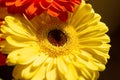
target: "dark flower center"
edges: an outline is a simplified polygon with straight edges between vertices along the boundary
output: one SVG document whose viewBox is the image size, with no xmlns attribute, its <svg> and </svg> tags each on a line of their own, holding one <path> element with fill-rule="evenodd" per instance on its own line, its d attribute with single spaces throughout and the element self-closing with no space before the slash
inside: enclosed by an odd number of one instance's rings
<svg viewBox="0 0 120 80">
<path fill-rule="evenodd" d="M 63 46 L 67 41 L 67 36 L 65 35 L 66 34 L 61 31 L 62 30 L 53 29 L 55 30 L 51 30 L 48 34 L 48 38 L 47 36 L 49 42 L 53 45 L 58 46 Z"/>
</svg>

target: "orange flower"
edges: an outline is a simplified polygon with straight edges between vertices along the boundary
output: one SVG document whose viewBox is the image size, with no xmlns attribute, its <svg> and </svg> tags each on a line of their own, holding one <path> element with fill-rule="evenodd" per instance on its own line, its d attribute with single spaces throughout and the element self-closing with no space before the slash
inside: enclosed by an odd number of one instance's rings
<svg viewBox="0 0 120 80">
<path fill-rule="evenodd" d="M 81 2 L 81 0 L 0 0 L 0 3 L 5 3 L 5 7 L 6 6 L 8 7 L 8 11 L 11 13 L 22 13 L 26 14 L 29 19 L 33 18 L 35 15 L 38 15 L 45 11 L 46 12 L 50 15 L 54 17 L 59 17 L 62 21 L 66 21 L 68 17 L 68 12 L 73 12 L 74 10 L 74 5 L 76 4 L 80 4 Z"/>
</svg>

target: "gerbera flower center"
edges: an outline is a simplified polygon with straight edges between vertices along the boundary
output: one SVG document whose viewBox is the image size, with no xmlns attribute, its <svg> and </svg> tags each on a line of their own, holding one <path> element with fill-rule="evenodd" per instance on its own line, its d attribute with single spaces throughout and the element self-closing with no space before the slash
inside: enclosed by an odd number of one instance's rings
<svg viewBox="0 0 120 80">
<path fill-rule="evenodd" d="M 67 37 L 64 32 L 60 30 L 54 29 L 55 30 L 51 30 L 48 34 L 48 38 L 47 36 L 49 42 L 53 45 L 58 46 L 63 46 L 67 41 Z"/>
</svg>

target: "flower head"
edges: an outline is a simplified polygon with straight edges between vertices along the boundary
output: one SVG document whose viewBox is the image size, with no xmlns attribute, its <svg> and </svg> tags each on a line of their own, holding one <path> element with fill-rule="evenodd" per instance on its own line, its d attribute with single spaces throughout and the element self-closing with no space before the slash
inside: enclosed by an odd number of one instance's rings
<svg viewBox="0 0 120 80">
<path fill-rule="evenodd" d="M 5 6 L 8 7 L 8 11 L 11 13 L 20 13 L 24 14 L 23 13 L 27 15 L 28 18 L 31 18 L 35 16 L 36 15 L 38 15 L 44 12 L 46 12 L 50 15 L 54 17 L 59 17 L 62 21 L 66 21 L 68 17 L 68 11 L 71 12 L 75 11 L 74 10 L 75 4 L 80 4 L 81 2 L 81 0 L 1 0 L 0 3 L 4 3 Z"/>
<path fill-rule="evenodd" d="M 3 37 L 7 40 L 3 42 L 5 43 L 1 43 L 2 52 L 6 54 L 8 54 L 7 60 L 7 64 L 10 65 L 16 65 L 14 71 L 13 70 L 13 75 L 16 80 L 97 80 L 97 79 L 99 75 L 98 71 L 103 71 L 105 68 L 105 64 L 107 63 L 107 59 L 109 59 L 108 50 L 109 52 L 110 45 L 108 44 L 110 41 L 109 37 L 105 34 L 108 30 L 107 26 L 102 22 L 100 20 L 100 15 L 95 13 L 90 4 L 87 4 L 83 1 L 80 6 L 76 9 L 74 13 L 70 15 L 66 23 L 60 21 L 58 17 L 53 17 L 45 13 L 42 13 L 42 14 L 35 17 L 30 21 L 24 16 L 24 17 L 20 15 L 14 15 L 5 17 L 5 21 L 3 25 L 1 26 L 1 30 L 3 34 Z M 23 0 L 23 4 L 25 0 Z"/>
</svg>

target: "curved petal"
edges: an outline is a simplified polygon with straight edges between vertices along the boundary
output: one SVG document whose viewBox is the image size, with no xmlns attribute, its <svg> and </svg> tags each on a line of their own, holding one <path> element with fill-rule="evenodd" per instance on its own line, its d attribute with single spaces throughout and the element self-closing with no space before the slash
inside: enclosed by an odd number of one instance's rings
<svg viewBox="0 0 120 80">
<path fill-rule="evenodd" d="M 35 33 L 34 35 L 33 30 L 30 29 L 30 26 L 28 22 L 26 22 L 26 20 L 21 16 L 6 16 L 5 19 L 5 24 L 4 24 L 1 26 L 3 31 L 9 32 L 9 33 L 20 37 L 27 38 L 34 38 L 32 39 L 36 38 Z M 26 25 L 26 23 L 27 23 L 27 24 Z"/>
<path fill-rule="evenodd" d="M 14 64 L 27 64 L 31 62 L 36 59 L 39 53 L 38 52 L 37 47 L 24 47 L 26 48 L 17 49 L 13 51 L 10 53 L 9 54 L 7 58 L 7 62 L 9 65 Z"/>
<path fill-rule="evenodd" d="M 10 36 L 6 37 L 6 40 L 8 43 L 9 44 L 16 47 L 24 47 L 35 46 L 36 45 L 37 46 L 36 42 L 30 39 L 23 39 L 17 36 Z"/>
<path fill-rule="evenodd" d="M 32 69 L 32 65 L 28 64 L 29 65 L 16 65 L 13 71 L 13 77 L 16 79 L 31 79 L 35 73 L 36 74 L 38 72 L 39 68 L 35 69 Z"/>
<path fill-rule="evenodd" d="M 58 57 L 57 60 L 57 67 L 60 72 L 65 75 L 66 75 L 68 71 L 68 67 L 66 63 L 64 62 L 62 57 Z"/>
<path fill-rule="evenodd" d="M 32 64 L 33 67 L 38 67 L 44 63 L 46 63 L 44 62 L 48 59 L 48 55 L 45 55 L 45 53 L 40 53 L 40 55 L 36 58 Z"/>
<path fill-rule="evenodd" d="M 40 66 L 39 69 L 35 75 L 34 73 L 34 76 L 30 79 L 33 80 L 41 80 L 45 79 L 46 76 L 45 75 L 47 67 L 46 64 L 44 64 Z"/>
</svg>

